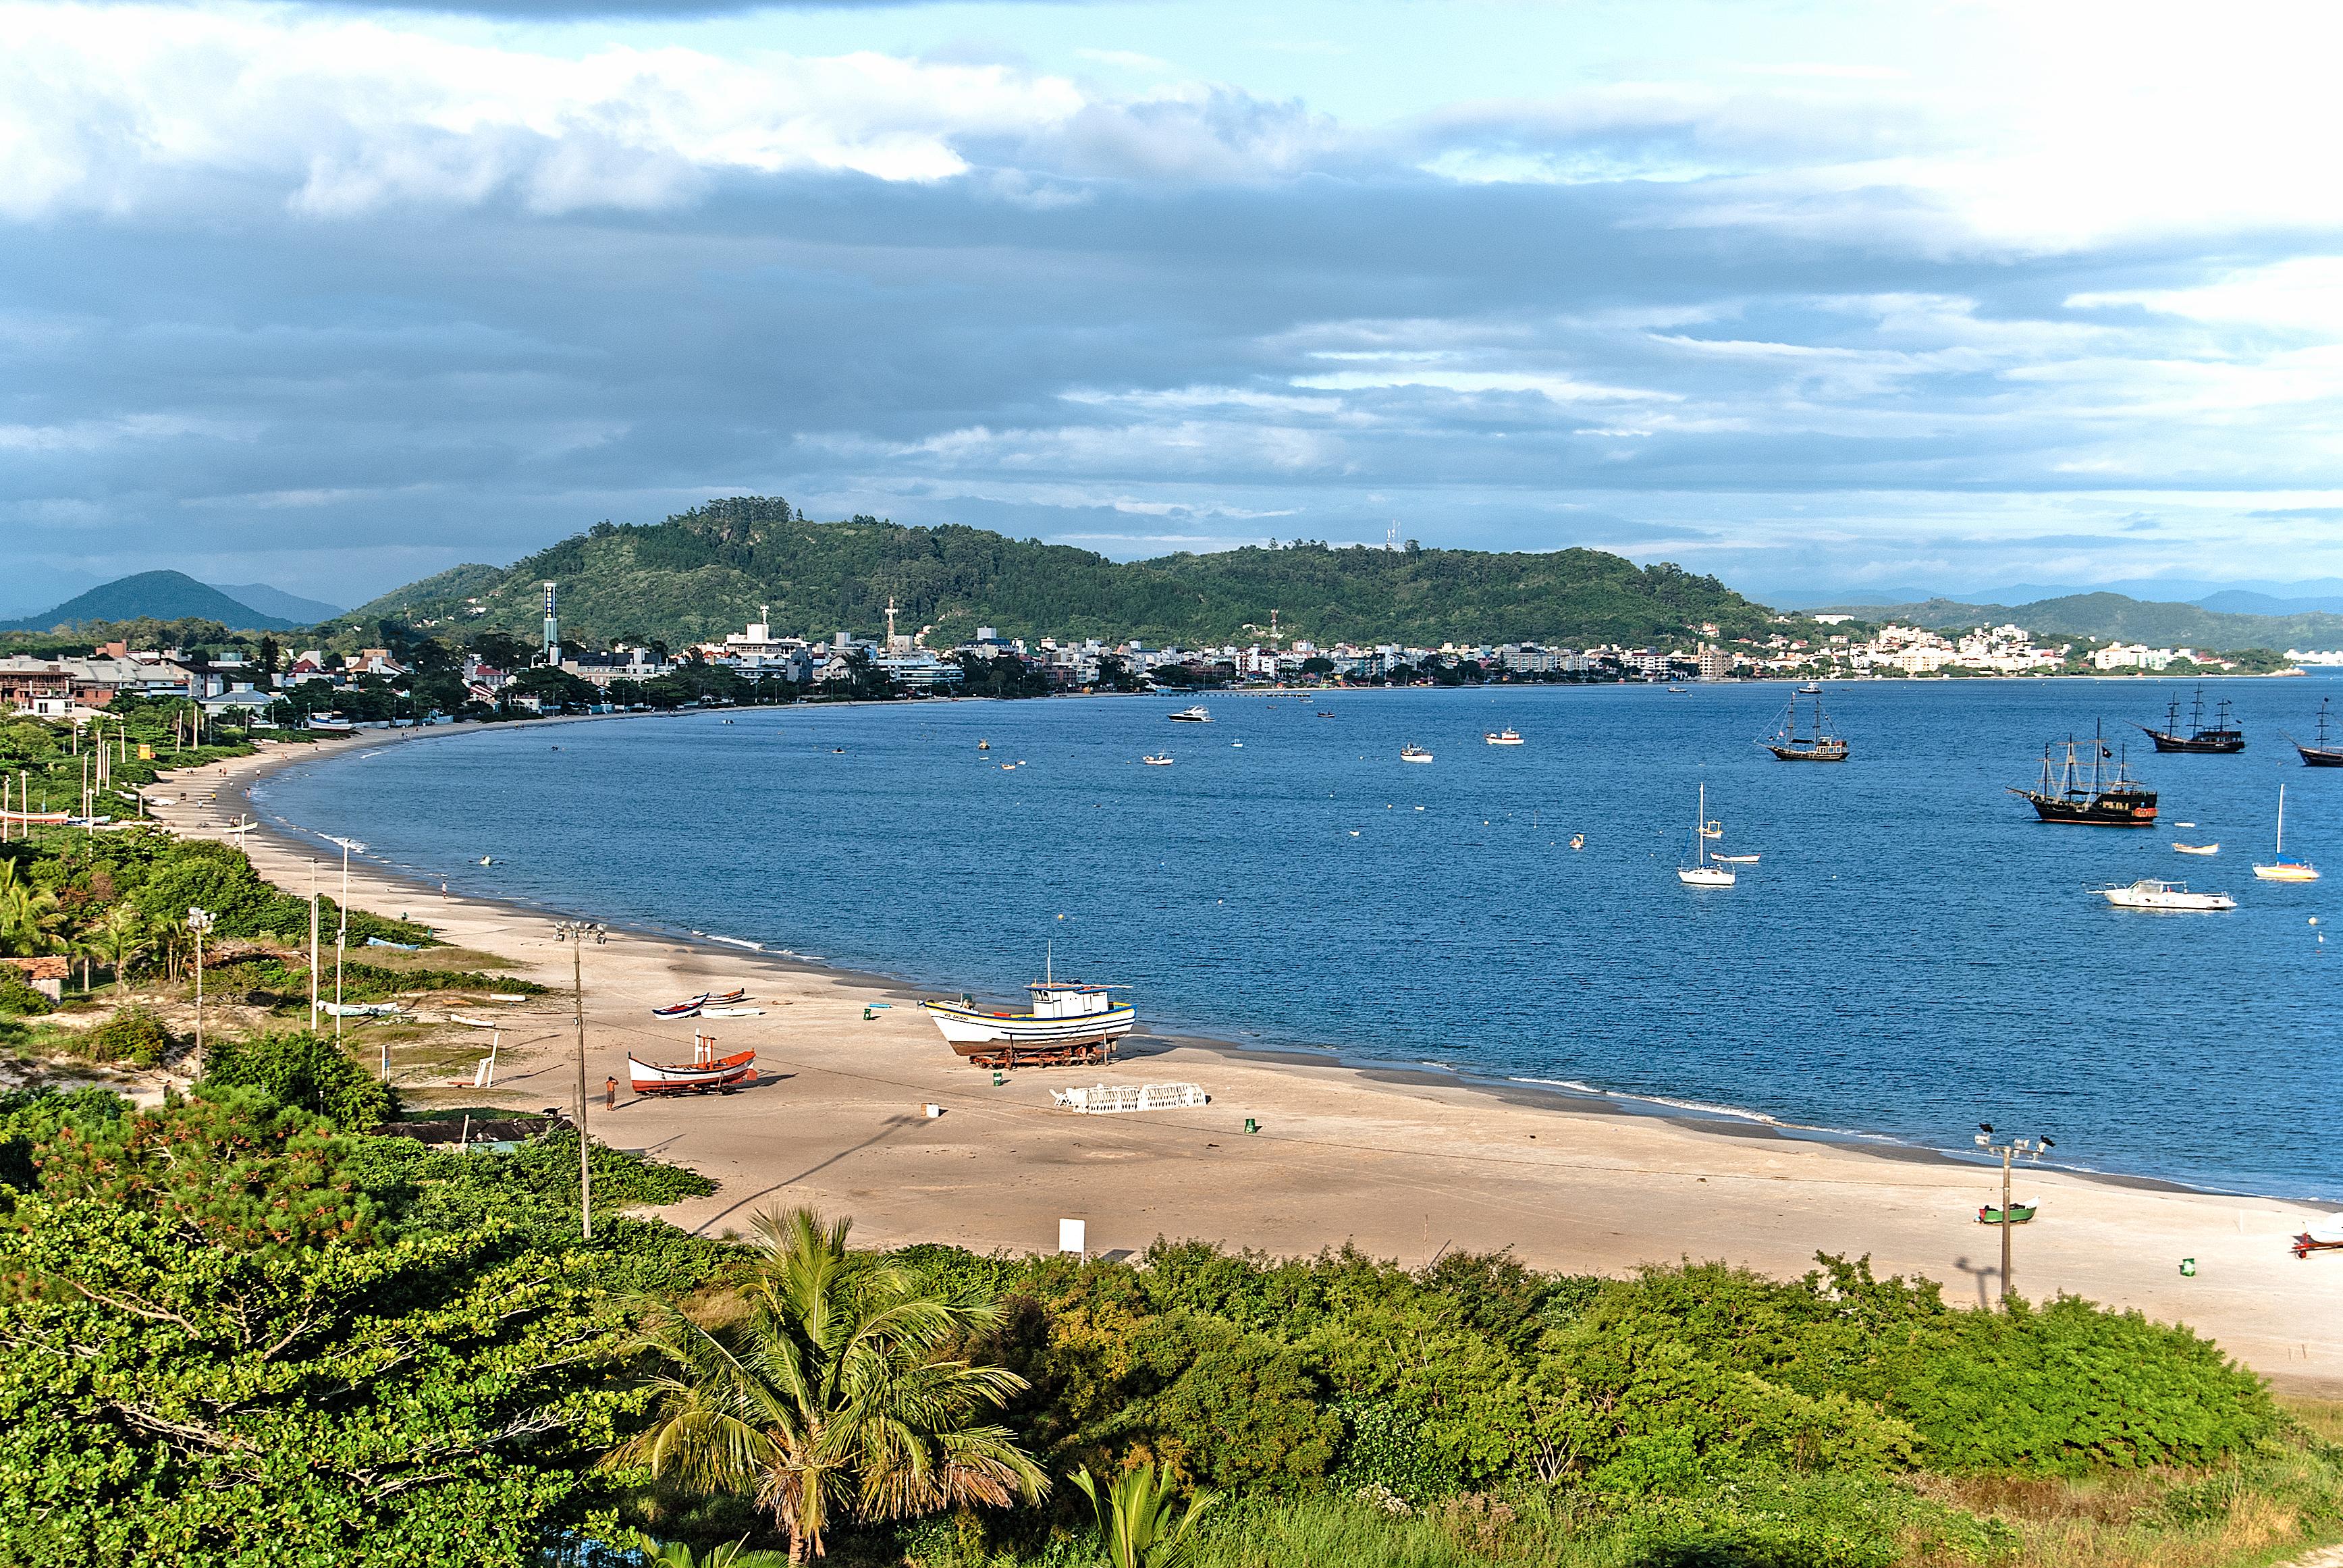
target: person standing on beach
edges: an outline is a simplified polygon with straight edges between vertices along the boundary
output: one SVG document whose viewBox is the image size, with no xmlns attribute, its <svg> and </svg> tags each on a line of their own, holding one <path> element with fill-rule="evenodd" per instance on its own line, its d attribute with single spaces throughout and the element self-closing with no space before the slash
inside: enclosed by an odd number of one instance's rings
<svg viewBox="0 0 2343 1568">
<path fill-rule="evenodd" d="M 610 1076 L 606 1079 L 606 1111 L 613 1111 L 615 1108 L 618 1087 L 615 1076 Z"/>
</svg>

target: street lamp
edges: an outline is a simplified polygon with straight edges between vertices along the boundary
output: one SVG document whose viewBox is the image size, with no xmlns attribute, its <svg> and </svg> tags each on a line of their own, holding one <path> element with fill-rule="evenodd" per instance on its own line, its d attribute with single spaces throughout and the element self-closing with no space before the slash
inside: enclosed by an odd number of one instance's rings
<svg viewBox="0 0 2343 1568">
<path fill-rule="evenodd" d="M 2001 1242 L 2000 1300 L 2006 1305 L 2010 1295 L 2013 1269 L 2012 1165 L 2015 1159 L 2023 1155 L 2037 1164 L 2043 1151 L 2055 1147 L 2055 1141 L 2045 1135 L 2033 1140 L 2013 1137 L 2000 1142 L 1995 1141 L 1995 1131 L 1991 1123 L 1981 1123 L 1973 1142 L 1978 1147 L 2000 1157 L 2003 1177 L 2000 1234 Z"/>
<path fill-rule="evenodd" d="M 190 1073 L 191 1079 L 200 1077 L 203 1064 L 204 1039 L 203 1008 L 204 964 L 204 936 L 215 925 L 215 916 L 199 907 L 189 906 L 186 918 L 186 928 L 194 936 L 196 950 L 195 970 L 196 1031 L 195 1060 Z"/>
<path fill-rule="evenodd" d="M 561 921 L 554 927 L 557 941 L 571 940 L 573 956 L 573 1000 L 576 1026 L 578 1084 L 577 1121 L 579 1141 L 581 1215 L 581 1236 L 588 1241 L 591 1236 L 590 1199 L 590 1164 L 588 1156 L 586 1034 L 582 1003 L 582 948 L 588 936 L 598 945 L 606 940 L 607 930 L 596 922 Z"/>
</svg>

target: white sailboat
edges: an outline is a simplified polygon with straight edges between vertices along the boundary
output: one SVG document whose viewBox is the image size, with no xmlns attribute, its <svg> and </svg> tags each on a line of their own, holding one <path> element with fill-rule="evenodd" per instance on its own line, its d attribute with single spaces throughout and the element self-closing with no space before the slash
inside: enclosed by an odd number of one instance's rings
<svg viewBox="0 0 2343 1568">
<path fill-rule="evenodd" d="M 1705 817 L 1705 786 L 1700 786 L 1694 837 L 1695 858 L 1693 867 L 1678 866 L 1677 874 L 1682 884 L 1695 887 L 1729 887 L 1735 884 L 1735 872 L 1728 867 L 1712 863 L 1707 846 L 1709 839 L 1722 833 Z"/>
<path fill-rule="evenodd" d="M 2281 784 L 2279 789 L 2275 859 L 2272 863 L 2254 863 L 2254 873 L 2258 879 L 2291 882 L 2308 882 L 2318 879 L 2320 874 L 2308 861 L 2300 859 L 2289 860 L 2283 855 L 2283 830 L 2285 799 L 2285 786 Z"/>
</svg>

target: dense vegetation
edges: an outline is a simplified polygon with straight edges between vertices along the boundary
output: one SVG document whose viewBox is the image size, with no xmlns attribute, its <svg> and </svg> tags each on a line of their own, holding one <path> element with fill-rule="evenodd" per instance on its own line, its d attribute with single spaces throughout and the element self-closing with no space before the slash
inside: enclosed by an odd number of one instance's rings
<svg viewBox="0 0 2343 1568">
<path fill-rule="evenodd" d="M 565 628 L 603 640 L 684 643 L 735 631 L 763 603 L 777 628 L 802 634 L 880 631 L 891 597 L 901 630 L 935 627 L 934 644 L 946 647 L 990 624 L 1007 636 L 1124 638 L 1191 645 L 1251 638 L 1278 610 L 1281 631 L 1325 642 L 1552 641 L 1575 646 L 1679 640 L 1712 621 L 1728 635 L 1762 634 L 1772 616 L 1709 578 L 1579 548 L 1544 554 L 1328 547 L 1306 542 L 1122 564 L 1084 550 L 960 527 L 907 528 L 868 518 L 816 524 L 777 498 L 722 498 L 652 526 L 600 524 L 498 572 L 469 567 L 387 594 L 353 615 L 445 618 L 528 636 L 540 620 L 539 582 L 558 581 Z M 474 617 L 463 601 L 477 597 L 487 613 Z"/>
</svg>

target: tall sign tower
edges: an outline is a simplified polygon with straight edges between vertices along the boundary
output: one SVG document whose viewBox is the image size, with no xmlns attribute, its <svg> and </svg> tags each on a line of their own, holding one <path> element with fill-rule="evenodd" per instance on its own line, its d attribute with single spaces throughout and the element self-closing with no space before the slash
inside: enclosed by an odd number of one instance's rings
<svg viewBox="0 0 2343 1568">
<path fill-rule="evenodd" d="M 560 662 L 557 586 L 554 581 L 547 580 L 542 583 L 544 608 L 543 633 L 545 663 L 557 668 Z"/>
</svg>

